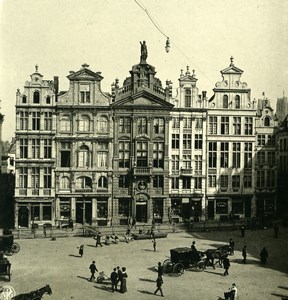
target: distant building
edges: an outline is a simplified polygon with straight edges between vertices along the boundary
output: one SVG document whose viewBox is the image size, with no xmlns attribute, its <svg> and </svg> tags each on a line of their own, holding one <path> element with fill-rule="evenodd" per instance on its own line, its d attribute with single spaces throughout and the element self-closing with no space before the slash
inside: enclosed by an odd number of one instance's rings
<svg viewBox="0 0 288 300">
<path fill-rule="evenodd" d="M 288 98 L 284 96 L 281 98 L 277 98 L 276 107 L 276 113 L 280 123 L 283 121 L 288 114 Z"/>
</svg>

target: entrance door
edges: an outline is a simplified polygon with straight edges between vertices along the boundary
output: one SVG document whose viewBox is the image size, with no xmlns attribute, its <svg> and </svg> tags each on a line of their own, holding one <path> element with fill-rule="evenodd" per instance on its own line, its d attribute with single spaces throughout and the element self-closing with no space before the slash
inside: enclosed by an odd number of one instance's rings
<svg viewBox="0 0 288 300">
<path fill-rule="evenodd" d="M 146 223 L 147 221 L 147 202 L 137 202 L 136 205 L 136 220 L 137 222 Z"/>
<path fill-rule="evenodd" d="M 85 222 L 89 224 L 92 224 L 92 204 L 90 201 L 89 203 L 85 203 Z"/>
<path fill-rule="evenodd" d="M 29 211 L 27 207 L 21 206 L 23 207 L 19 207 L 18 218 L 18 226 L 23 227 L 28 227 Z"/>
<path fill-rule="evenodd" d="M 76 203 L 76 223 L 84 224 L 83 223 L 84 219 L 83 215 L 84 213 L 83 211 L 84 209 L 83 204 L 84 206 L 83 202 L 79 202 L 81 203 Z"/>
<path fill-rule="evenodd" d="M 208 203 L 208 220 L 214 220 L 214 200 L 209 200 Z"/>
</svg>

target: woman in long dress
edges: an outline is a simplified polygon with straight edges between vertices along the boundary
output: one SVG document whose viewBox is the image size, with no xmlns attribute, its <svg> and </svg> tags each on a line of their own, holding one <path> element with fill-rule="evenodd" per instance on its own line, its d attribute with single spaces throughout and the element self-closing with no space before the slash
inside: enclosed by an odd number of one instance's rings
<svg viewBox="0 0 288 300">
<path fill-rule="evenodd" d="M 126 272 L 126 268 L 124 267 L 122 267 L 122 274 L 121 289 L 121 293 L 126 293 L 127 291 L 126 279 L 128 276 Z"/>
</svg>

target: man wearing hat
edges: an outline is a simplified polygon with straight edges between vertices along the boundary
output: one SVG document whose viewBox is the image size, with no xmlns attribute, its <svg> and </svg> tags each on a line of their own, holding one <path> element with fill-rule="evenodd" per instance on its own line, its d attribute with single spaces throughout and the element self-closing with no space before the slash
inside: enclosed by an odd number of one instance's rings
<svg viewBox="0 0 288 300">
<path fill-rule="evenodd" d="M 95 264 L 95 261 L 92 261 L 92 263 L 89 267 L 91 274 L 90 281 L 91 281 L 95 279 L 95 274 L 96 270 L 98 272 L 97 268 Z"/>
</svg>

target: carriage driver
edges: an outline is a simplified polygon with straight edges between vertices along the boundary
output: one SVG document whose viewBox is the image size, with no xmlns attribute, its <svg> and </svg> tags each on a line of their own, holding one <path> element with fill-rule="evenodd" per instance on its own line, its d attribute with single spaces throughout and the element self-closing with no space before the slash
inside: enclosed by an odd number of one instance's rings
<svg viewBox="0 0 288 300">
<path fill-rule="evenodd" d="M 2 261 L 7 260 L 7 256 L 5 255 L 4 254 L 1 250 L 0 255 L 0 261 Z"/>
</svg>

